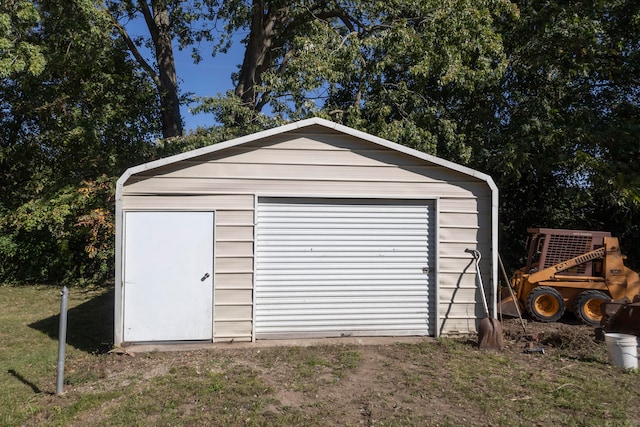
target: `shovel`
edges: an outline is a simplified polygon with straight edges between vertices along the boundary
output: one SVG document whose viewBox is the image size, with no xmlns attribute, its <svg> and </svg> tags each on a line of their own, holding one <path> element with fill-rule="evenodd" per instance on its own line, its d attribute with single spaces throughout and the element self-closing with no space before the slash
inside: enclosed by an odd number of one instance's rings
<svg viewBox="0 0 640 427">
<path fill-rule="evenodd" d="M 483 304 L 484 312 L 484 316 L 479 320 L 478 331 L 478 347 L 481 349 L 489 349 L 502 350 L 504 347 L 502 326 L 498 320 L 490 317 L 484 287 L 482 281 L 479 263 L 481 258 L 481 254 L 478 250 L 466 249 L 464 251 L 473 255 L 475 262 L 478 286 L 479 286 Z"/>
</svg>

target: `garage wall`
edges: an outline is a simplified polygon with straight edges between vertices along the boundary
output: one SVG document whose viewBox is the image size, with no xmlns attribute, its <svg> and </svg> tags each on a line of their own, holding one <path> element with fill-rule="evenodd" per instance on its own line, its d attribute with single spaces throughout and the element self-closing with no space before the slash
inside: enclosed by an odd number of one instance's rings
<svg viewBox="0 0 640 427">
<path fill-rule="evenodd" d="M 477 287 L 475 265 L 464 249 L 477 247 L 483 256 L 480 267 L 485 287 L 490 290 L 491 278 L 491 247 L 485 243 L 491 241 L 491 231 L 490 198 L 466 199 L 443 197 L 440 200 L 440 213 L 439 246 L 440 256 L 439 279 L 441 330 L 444 334 L 466 333 L 476 330 L 476 319 L 482 312 L 480 294 Z M 451 301 L 455 304 L 448 305 Z"/>
<path fill-rule="evenodd" d="M 213 209 L 216 213 L 216 242 L 214 314 L 215 318 L 214 339 L 218 341 L 229 340 L 250 340 L 252 335 L 253 262 L 256 196 L 398 198 L 412 199 L 437 198 L 438 246 L 440 253 L 438 275 L 440 296 L 439 334 L 475 331 L 480 299 L 475 285 L 473 265 L 470 256 L 463 251 L 468 247 L 476 247 L 489 258 L 491 250 L 485 242 L 491 242 L 491 191 L 486 182 L 441 166 L 320 126 L 310 126 L 301 130 L 280 134 L 133 175 L 122 188 L 122 209 Z M 491 283 L 488 259 L 483 270 L 485 284 Z"/>
</svg>

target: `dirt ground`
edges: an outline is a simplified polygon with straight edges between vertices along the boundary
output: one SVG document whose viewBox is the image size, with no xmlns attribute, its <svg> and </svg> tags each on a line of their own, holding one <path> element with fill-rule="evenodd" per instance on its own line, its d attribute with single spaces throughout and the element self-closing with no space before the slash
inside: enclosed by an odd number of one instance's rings
<svg viewBox="0 0 640 427">
<path fill-rule="evenodd" d="M 557 352 L 574 353 L 576 358 L 582 358 L 603 352 L 604 345 L 596 339 L 595 328 L 582 324 L 576 320 L 570 319 L 559 322 L 546 323 L 524 320 L 524 328 L 518 319 L 504 318 L 502 322 L 504 332 L 506 347 L 505 351 L 520 353 L 526 350 L 531 351 L 535 348 L 541 348 L 552 355 Z"/>
<path fill-rule="evenodd" d="M 69 394 L 105 391 L 125 387 L 151 389 L 143 383 L 170 376 L 176 383 L 187 380 L 185 375 L 171 376 L 185 370 L 192 377 L 207 375 L 208 382 L 224 381 L 225 385 L 220 387 L 231 391 L 232 387 L 245 387 L 238 378 L 250 376 L 256 388 L 249 392 L 236 391 L 226 401 L 222 394 L 207 404 L 205 395 L 190 403 L 189 411 L 197 411 L 202 404 L 218 418 L 198 418 L 198 422 L 237 424 L 244 410 L 248 420 L 260 417 L 259 425 L 502 425 L 509 420 L 495 414 L 488 420 L 485 406 L 497 403 L 471 403 L 463 390 L 455 390 L 450 386 L 458 381 L 457 375 L 477 375 L 479 384 L 483 384 L 482 375 L 499 380 L 500 371 L 483 371 L 481 351 L 476 348 L 475 337 L 455 339 L 459 349 L 447 349 L 444 342 L 438 350 L 422 354 L 419 346 L 372 340 L 358 343 L 300 346 L 293 350 L 289 347 L 276 346 L 221 345 L 205 350 L 195 348 L 177 352 L 140 352 L 140 348 L 129 348 L 131 354 L 105 354 L 97 359 L 77 360 L 70 365 L 70 378 L 86 376 L 89 371 L 96 373 L 95 381 L 80 381 L 69 387 Z M 565 360 L 595 361 L 606 365 L 606 345 L 596 342 L 594 328 L 570 322 L 556 323 L 526 322 L 526 332 L 517 319 L 502 319 L 506 349 L 497 356 L 507 365 L 521 366 L 535 373 L 536 366 L 548 372 L 566 368 Z M 546 415 L 538 425 L 562 424 L 565 418 Z M 89 415 L 95 422 L 103 415 L 93 411 Z M 232 405 L 235 411 L 226 418 L 220 418 Z M 254 411 L 257 400 L 263 403 L 257 416 Z M 421 338 L 414 341 L 438 343 L 438 340 Z M 513 396 L 509 405 L 516 405 L 521 396 Z M 175 388 L 196 388 L 189 382 Z M 451 362 L 455 353 L 461 362 Z M 519 376 L 518 367 L 510 367 Z M 149 399 L 165 399 L 161 395 Z M 467 373 L 464 363 L 470 364 Z"/>
<path fill-rule="evenodd" d="M 625 371 L 608 363 L 606 344 L 596 341 L 594 328 L 578 323 L 570 314 L 558 323 L 525 322 L 526 332 L 517 319 L 502 319 L 505 347 L 503 352 L 478 349 L 476 335 L 440 339 L 416 337 L 396 338 L 347 338 L 246 343 L 215 343 L 204 347 L 181 345 L 181 351 L 164 351 L 138 346 L 127 347 L 128 353 L 113 348 L 113 294 L 111 290 L 75 292 L 68 324 L 64 395 L 55 397 L 55 353 L 58 325 L 59 292 L 46 288 L 0 288 L 3 292 L 4 337 L 13 340 L 4 346 L 4 384 L 12 390 L 0 404 L 0 425 L 51 426 L 147 426 L 362 426 L 538 426 L 561 425 L 588 426 L 640 426 L 640 371 Z M 39 310 L 24 311 L 35 301 L 41 302 Z"/>
</svg>

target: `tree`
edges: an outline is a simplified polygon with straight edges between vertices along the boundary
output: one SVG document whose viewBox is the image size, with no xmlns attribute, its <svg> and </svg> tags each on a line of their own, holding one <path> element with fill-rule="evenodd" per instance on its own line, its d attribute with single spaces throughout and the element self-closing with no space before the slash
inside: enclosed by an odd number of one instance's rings
<svg viewBox="0 0 640 427">
<path fill-rule="evenodd" d="M 123 44 L 113 37 L 112 24 L 108 15 L 99 11 L 91 0 L 78 0 L 62 2 L 42 0 L 33 4 L 41 20 L 12 30 L 22 32 L 22 41 L 38 48 L 46 64 L 39 73 L 32 73 L 28 67 L 17 68 L 0 81 L 0 96 L 3 112 L 0 118 L 0 255 L 3 260 L 0 270 L 0 281 L 50 281 L 75 278 L 88 278 L 107 275 L 111 260 L 86 251 L 92 238 L 90 219 L 98 223 L 101 219 L 97 212 L 107 215 L 113 208 L 106 195 L 97 191 L 78 191 L 84 188 L 95 188 L 100 183 L 107 183 L 130 165 L 153 158 L 151 141 L 158 133 L 158 125 L 155 94 L 146 77 L 138 73 Z"/>
<path fill-rule="evenodd" d="M 520 8 L 520 19 L 504 22 L 502 27 L 509 64 L 501 86 L 491 94 L 499 124 L 489 143 L 478 154 L 478 160 L 488 165 L 488 170 L 497 180 L 502 192 L 501 215 L 505 220 L 503 245 L 507 254 L 521 251 L 512 246 L 512 236 L 523 236 L 527 227 L 538 226 L 569 228 L 604 229 L 622 238 L 622 244 L 640 261 L 640 249 L 635 243 L 640 237 L 638 226 L 640 176 L 632 160 L 638 158 L 637 134 L 640 124 L 637 119 L 640 106 L 638 100 L 640 63 L 639 40 L 640 4 L 625 0 L 602 2 L 587 0 L 569 3 L 538 0 L 517 2 Z"/>
<path fill-rule="evenodd" d="M 183 135 L 183 125 L 180 111 L 181 97 L 175 65 L 173 42 L 177 41 L 178 49 L 192 48 L 193 61 L 199 62 L 201 55 L 197 46 L 203 41 L 218 43 L 212 48 L 212 54 L 227 47 L 229 34 L 215 32 L 216 17 L 219 4 L 218 0 L 187 1 L 173 0 L 142 0 L 114 1 L 108 0 L 107 6 L 113 22 L 134 58 L 147 75 L 155 84 L 160 102 L 163 139 Z M 128 23 L 142 18 L 149 33 L 148 37 L 132 38 L 127 31 Z M 149 63 L 140 49 L 144 47 L 150 49 L 154 62 Z"/>
<path fill-rule="evenodd" d="M 112 1 L 74 0 L 69 2 L 17 0 L 0 4 L 0 236 L 0 280 L 36 281 L 110 276 L 111 263 L 112 201 L 114 180 L 127 166 L 314 115 L 324 117 L 489 173 L 500 187 L 501 250 L 512 266 L 521 252 L 518 242 L 528 226 L 607 229 L 619 236 L 632 261 L 640 262 L 640 173 L 637 169 L 640 102 L 640 4 L 631 0 L 559 2 L 547 0 L 508 1 L 504 0 L 295 0 L 194 0 Z M 223 125 L 183 138 L 179 104 L 185 100 L 179 89 L 172 48 L 191 49 L 195 61 L 200 60 L 202 42 L 214 53 L 224 51 L 235 33 L 246 31 L 244 56 L 228 95 L 204 100 L 199 111 L 212 112 Z M 126 30 L 133 19 L 143 20 L 150 35 L 132 38 Z M 145 48 L 151 52 L 152 61 L 145 58 Z M 151 143 L 160 134 L 167 139 Z"/>
<path fill-rule="evenodd" d="M 313 63 L 298 67 L 302 64 L 295 57 L 315 50 L 309 48 L 317 37 L 323 38 L 322 31 L 335 32 L 337 28 L 344 27 L 354 29 L 362 24 L 357 21 L 365 5 L 358 2 L 317 0 L 288 1 L 278 0 L 237 0 L 223 2 L 216 15 L 224 21 L 228 33 L 246 31 L 248 35 L 244 38 L 245 52 L 238 72 L 234 76 L 234 89 L 228 96 L 205 99 L 197 110 L 203 112 L 214 112 L 220 122 L 233 126 L 243 127 L 251 124 L 269 126 L 308 113 L 311 94 L 329 80 L 330 76 L 321 74 L 329 69 L 325 66 L 317 70 L 318 58 L 313 58 Z M 269 120 L 259 114 L 268 106 L 276 120 Z"/>
<path fill-rule="evenodd" d="M 29 38 L 40 19 L 37 9 L 31 2 L 24 0 L 19 1 L 5 2 L 0 3 L 0 78 L 7 78 L 13 73 L 25 71 L 36 76 L 44 69 L 45 59 L 39 46 L 30 42 Z"/>
<path fill-rule="evenodd" d="M 543 1 L 456 1 L 438 2 L 405 0 L 360 2 L 334 1 L 255 1 L 248 3 L 237 0 L 226 14 L 232 28 L 248 29 L 245 57 L 236 78 L 235 94 L 223 99 L 208 100 L 201 109 L 218 113 L 218 119 L 229 125 L 263 122 L 258 113 L 266 107 L 279 120 L 320 115 L 490 173 L 498 182 L 502 192 L 503 241 L 507 250 L 521 251 L 512 244 L 530 225 L 609 229 L 618 235 L 637 236 L 638 194 L 638 175 L 630 159 L 638 158 L 636 131 L 638 100 L 638 5 L 628 0 L 601 2 L 586 0 L 574 3 Z"/>
<path fill-rule="evenodd" d="M 199 110 L 217 113 L 218 120 L 229 125 L 244 125 L 260 119 L 259 113 L 266 107 L 277 118 L 284 120 L 321 115 L 432 153 L 437 152 L 454 160 L 469 161 L 469 150 L 463 139 L 474 123 L 465 101 L 482 92 L 483 88 L 498 81 L 506 65 L 500 37 L 494 28 L 493 19 L 504 19 L 515 12 L 508 1 L 462 1 L 450 2 L 405 0 L 360 2 L 340 1 L 301 1 L 293 2 L 257 0 L 228 2 L 220 14 L 227 20 L 230 30 L 247 30 L 245 57 L 235 78 L 234 95 L 206 100 Z"/>
<path fill-rule="evenodd" d="M 471 147 L 482 143 L 487 134 L 479 127 L 484 125 L 491 110 L 485 95 L 487 89 L 498 84 L 507 64 L 500 35 L 496 29 L 495 21 L 512 17 L 515 11 L 507 1 L 420 1 L 392 1 L 377 3 L 377 8 L 370 13 L 377 19 L 363 38 L 352 72 L 336 84 L 332 85 L 327 107 L 333 117 L 365 128 L 371 132 L 423 151 L 465 164 L 471 161 Z"/>
</svg>

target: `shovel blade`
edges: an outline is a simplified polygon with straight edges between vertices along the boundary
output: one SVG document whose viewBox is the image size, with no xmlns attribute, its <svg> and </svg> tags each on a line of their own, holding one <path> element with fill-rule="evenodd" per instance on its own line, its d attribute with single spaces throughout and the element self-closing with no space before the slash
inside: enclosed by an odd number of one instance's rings
<svg viewBox="0 0 640 427">
<path fill-rule="evenodd" d="M 500 306 L 499 310 L 502 315 L 512 317 L 520 317 L 520 314 L 518 310 L 517 303 L 511 296 L 508 296 L 500 301 Z"/>
<path fill-rule="evenodd" d="M 486 317 L 479 320 L 478 331 L 478 347 L 481 349 L 486 349 L 503 350 L 504 344 L 502 326 L 498 320 L 492 318 Z"/>
</svg>

